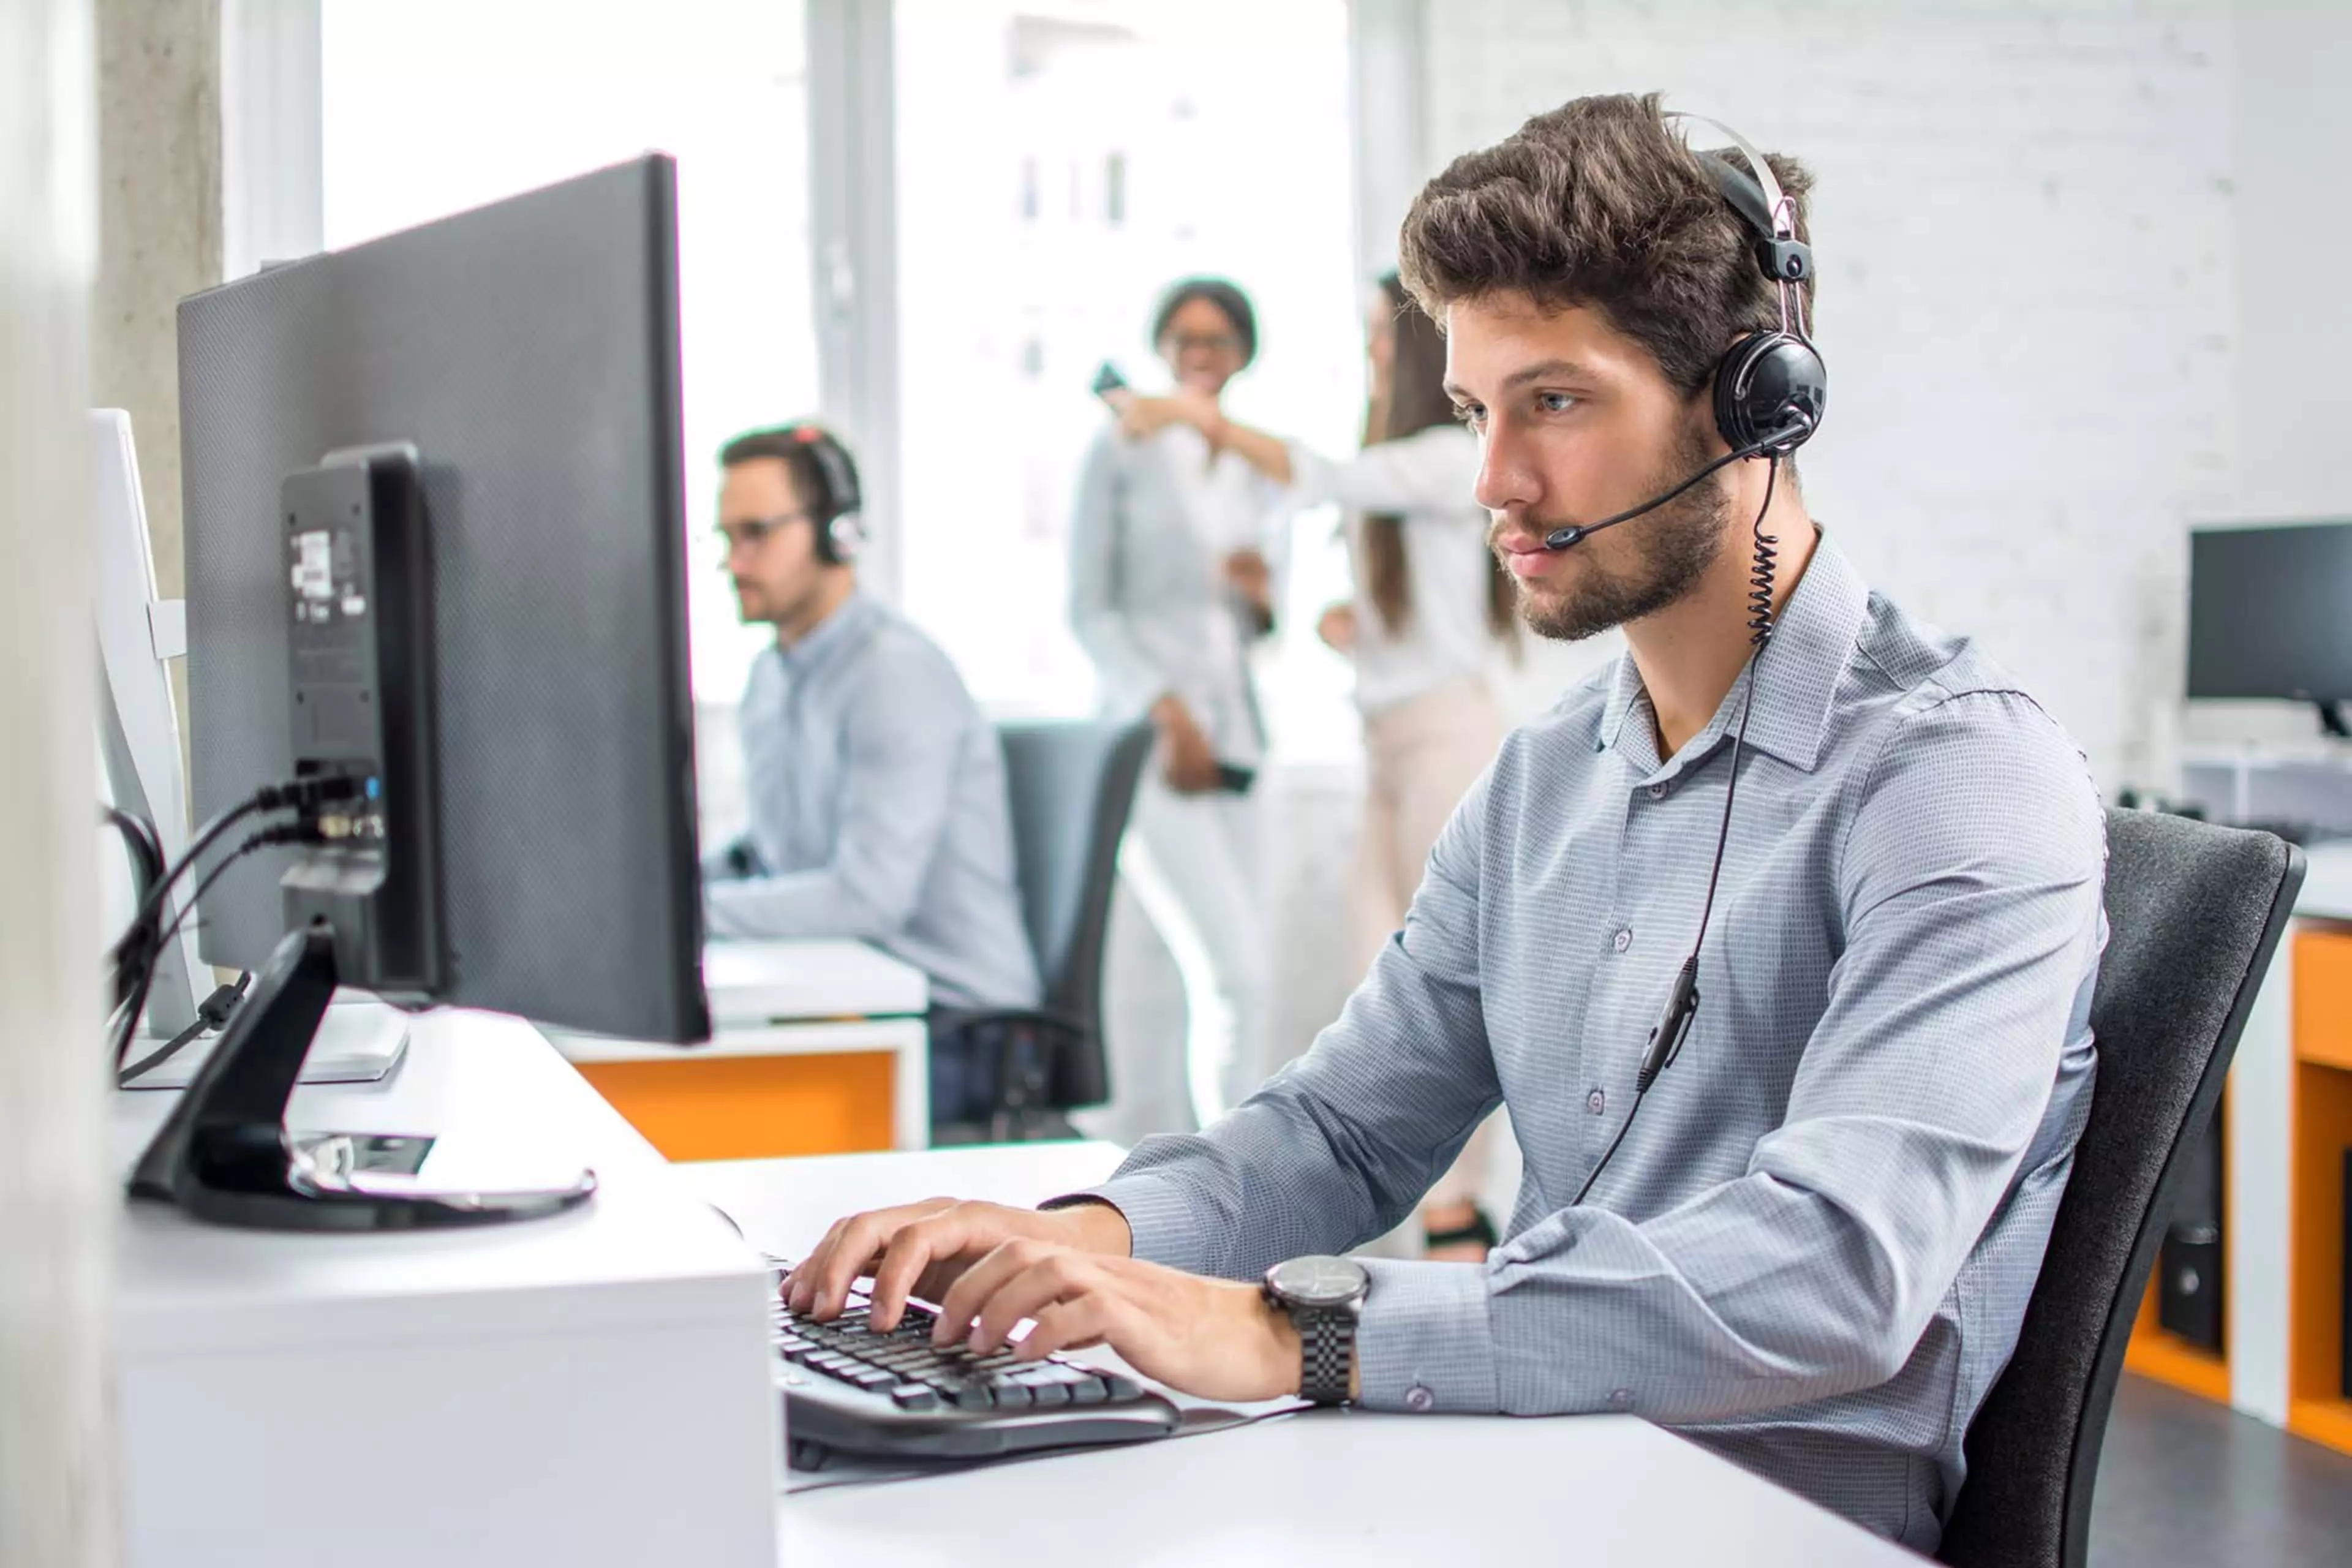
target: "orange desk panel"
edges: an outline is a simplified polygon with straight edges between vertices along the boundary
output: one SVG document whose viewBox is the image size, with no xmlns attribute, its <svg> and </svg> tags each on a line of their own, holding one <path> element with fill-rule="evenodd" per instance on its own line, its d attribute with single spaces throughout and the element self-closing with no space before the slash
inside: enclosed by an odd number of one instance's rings
<svg viewBox="0 0 2352 1568">
<path fill-rule="evenodd" d="M 663 1060 L 578 1063 L 577 1071 L 666 1157 L 673 1161 L 717 1160 L 889 1151 L 894 1145 L 892 1120 L 896 1057 L 887 1050 L 778 1056 L 680 1057 Z"/>
</svg>

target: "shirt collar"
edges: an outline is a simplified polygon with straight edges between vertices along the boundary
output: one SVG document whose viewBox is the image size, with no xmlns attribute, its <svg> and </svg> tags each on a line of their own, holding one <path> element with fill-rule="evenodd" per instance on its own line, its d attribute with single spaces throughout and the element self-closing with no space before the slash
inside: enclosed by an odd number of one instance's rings
<svg viewBox="0 0 2352 1568">
<path fill-rule="evenodd" d="M 855 589 L 840 606 L 807 635 L 789 647 L 779 642 L 771 646 L 783 668 L 796 679 L 803 679 L 836 661 L 844 653 L 860 644 L 881 612 L 878 605 L 862 591 Z"/>
<path fill-rule="evenodd" d="M 1821 533 L 1803 577 L 1784 605 L 1761 665 L 1764 674 L 1747 728 L 1747 744 L 1806 773 L 1814 768 L 1838 684 L 1867 616 L 1868 590 L 1858 573 L 1824 531 Z M 1595 750 L 1615 748 L 1644 778 L 1654 773 L 1675 773 L 1702 762 L 1736 728 L 1756 663 L 1741 673 L 1705 730 L 1662 768 L 1656 754 L 1655 731 L 1649 699 L 1630 651 L 1617 660 Z"/>
</svg>

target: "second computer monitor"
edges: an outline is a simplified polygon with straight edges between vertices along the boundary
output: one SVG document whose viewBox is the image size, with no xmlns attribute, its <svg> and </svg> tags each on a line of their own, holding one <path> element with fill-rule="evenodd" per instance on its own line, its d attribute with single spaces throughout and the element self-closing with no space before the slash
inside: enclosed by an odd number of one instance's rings
<svg viewBox="0 0 2352 1568">
<path fill-rule="evenodd" d="M 672 1041 L 707 1037 L 687 642 L 673 164 L 653 156 L 222 287 L 182 302 L 179 324 L 194 795 L 200 819 L 289 774 L 297 754 L 289 682 L 289 616 L 376 614 L 358 595 L 310 606 L 289 599 L 286 479 L 352 450 L 412 448 L 422 488 L 430 728 L 425 773 L 436 842 L 437 958 L 430 996 L 592 1031 Z M 287 850 L 228 871 L 203 902 L 203 953 L 214 963 L 259 969 L 288 929 Z"/>
<path fill-rule="evenodd" d="M 2191 536 L 2187 691 L 2189 698 L 2277 698 L 2316 701 L 2332 716 L 2333 705 L 2352 694 L 2352 521 L 2268 527 L 2198 529 Z"/>
</svg>

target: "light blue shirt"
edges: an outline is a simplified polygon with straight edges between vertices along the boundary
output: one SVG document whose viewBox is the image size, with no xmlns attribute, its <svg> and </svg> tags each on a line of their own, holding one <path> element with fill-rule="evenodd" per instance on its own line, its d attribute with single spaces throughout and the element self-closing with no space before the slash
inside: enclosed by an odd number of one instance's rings
<svg viewBox="0 0 2352 1568">
<path fill-rule="evenodd" d="M 742 841 L 705 858 L 707 930 L 717 938 L 852 938 L 869 942 L 925 972 L 935 1004 L 950 1007 L 1024 1007 L 1036 1005 L 1041 989 L 1019 909 L 1002 746 L 943 651 L 896 613 L 859 593 L 792 648 L 772 647 L 755 664 L 740 712 L 752 822 Z M 730 865 L 739 849 L 751 863 L 746 876 Z"/>
<path fill-rule="evenodd" d="M 1146 1141 L 1098 1194 L 1126 1213 L 1139 1258 L 1243 1279 L 1287 1257 L 1356 1247 L 1403 1220 L 1490 1110 L 1507 1104 L 1526 1165 L 1507 1238 L 1484 1266 L 1375 1260 L 1358 1342 L 1363 1402 L 1384 1411 L 1638 1412 L 1912 1547 L 1932 1551 L 1963 1476 L 1965 1430 L 2011 1352 L 2086 1115 L 2095 1064 L 2088 1013 L 2102 942 L 2103 822 L 2084 761 L 2056 723 L 1970 644 L 1921 627 L 1875 595 L 1824 537 L 1765 653 L 1693 1033 L 1584 1207 L 1567 1207 L 1630 1110 L 1643 1046 L 1696 928 L 1746 676 L 1703 733 L 1662 763 L 1648 700 L 1630 659 L 1607 667 L 1510 739 L 1442 834 L 1405 924 L 1314 1048 L 1205 1133 Z"/>
<path fill-rule="evenodd" d="M 1225 556 L 1243 547 L 1261 551 L 1276 576 L 1276 604 L 1287 566 L 1287 524 L 1279 489 L 1231 450 L 1213 454 L 1197 430 L 1175 424 L 1145 439 L 1129 440 L 1110 425 L 1098 433 L 1085 459 L 1069 530 L 1069 603 L 1073 632 L 1094 665 L 1104 712 L 1120 720 L 1139 718 L 1163 695 L 1181 699 L 1222 761 L 1254 767 L 1263 761 L 1266 742 L 1248 657 L 1258 632 L 1223 575 Z"/>
</svg>

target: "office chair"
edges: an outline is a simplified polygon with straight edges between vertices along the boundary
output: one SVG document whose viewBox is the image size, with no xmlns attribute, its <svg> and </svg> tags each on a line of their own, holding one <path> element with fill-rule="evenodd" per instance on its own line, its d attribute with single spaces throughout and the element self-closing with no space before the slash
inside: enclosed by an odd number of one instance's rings
<svg viewBox="0 0 2352 1568">
<path fill-rule="evenodd" d="M 1940 1560 L 1962 1568 L 2084 1568 L 2097 1462 L 2125 1353 L 2180 1176 L 2214 1115 L 2231 1058 L 2305 874 L 2303 853 L 2273 837 L 2147 813 L 2109 811 L 2105 904 L 2112 930 L 2095 987 L 2092 1020 L 2099 1057 L 2091 1109 L 2016 1350 L 1966 1437 L 1968 1474 L 1941 1541 Z"/>
<path fill-rule="evenodd" d="M 1010 722 L 998 727 L 1006 765 L 1013 844 L 1024 921 L 1044 986 L 1039 1008 L 958 1013 L 941 1022 L 995 1042 L 1001 1051 L 994 1112 L 986 1124 L 935 1129 L 935 1143 L 1076 1136 L 1062 1112 L 1107 1100 L 1109 1091 L 1101 1018 L 1101 977 L 1118 850 L 1154 736 L 1150 725 L 1088 721 Z"/>
</svg>

